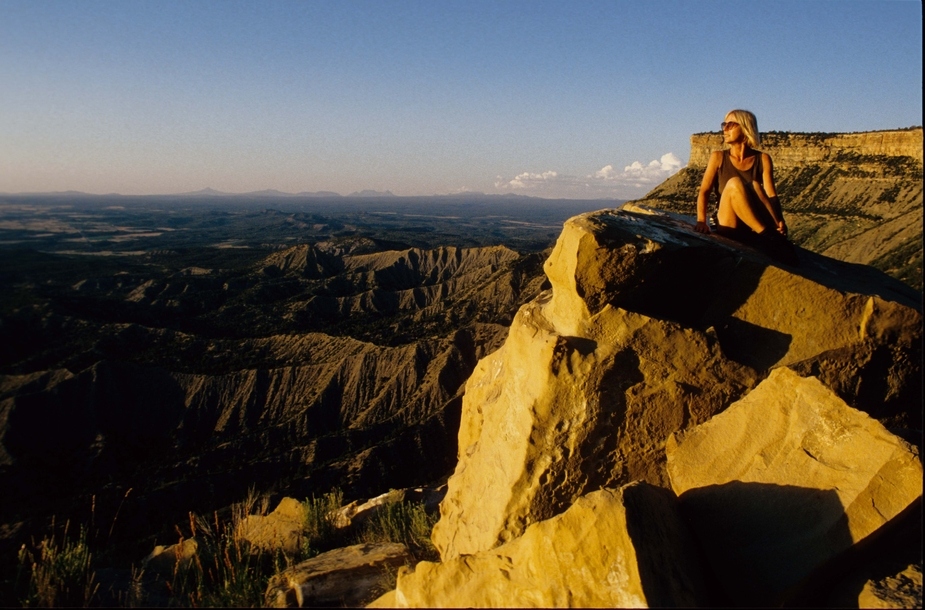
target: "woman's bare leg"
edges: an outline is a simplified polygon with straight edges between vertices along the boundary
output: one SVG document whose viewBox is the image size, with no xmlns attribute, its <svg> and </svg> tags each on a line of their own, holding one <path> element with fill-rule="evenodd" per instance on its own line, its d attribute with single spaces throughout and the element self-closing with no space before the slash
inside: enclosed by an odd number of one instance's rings
<svg viewBox="0 0 925 610">
<path fill-rule="evenodd" d="M 753 201 L 742 180 L 736 177 L 729 180 L 726 184 L 721 195 L 717 216 L 718 224 L 725 227 L 734 228 L 738 227 L 740 222 L 746 225 L 756 233 L 761 233 L 767 228 L 760 218 L 753 207 Z"/>
<path fill-rule="evenodd" d="M 758 249 L 776 260 L 792 266 L 798 266 L 800 261 L 793 246 L 785 237 L 776 231 L 771 217 L 767 216 L 767 220 L 761 219 L 765 210 L 764 205 L 758 198 L 747 191 L 750 186 L 745 186 L 740 178 L 732 178 L 726 184 L 721 195 L 718 213 L 719 232 L 723 235 L 722 228 L 738 228 L 740 222 L 758 234 L 751 243 Z"/>
</svg>

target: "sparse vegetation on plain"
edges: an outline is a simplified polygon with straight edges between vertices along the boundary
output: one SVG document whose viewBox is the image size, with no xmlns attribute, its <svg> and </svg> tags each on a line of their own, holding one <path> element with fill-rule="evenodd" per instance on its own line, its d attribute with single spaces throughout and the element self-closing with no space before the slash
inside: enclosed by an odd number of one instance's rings
<svg viewBox="0 0 925 610">
<path fill-rule="evenodd" d="M 328 550 L 349 544 L 344 532 L 335 526 L 334 512 L 343 505 L 343 493 L 339 490 L 335 490 L 317 498 L 313 497 L 305 500 L 305 524 L 302 554 L 306 557 L 311 557 Z"/>
</svg>

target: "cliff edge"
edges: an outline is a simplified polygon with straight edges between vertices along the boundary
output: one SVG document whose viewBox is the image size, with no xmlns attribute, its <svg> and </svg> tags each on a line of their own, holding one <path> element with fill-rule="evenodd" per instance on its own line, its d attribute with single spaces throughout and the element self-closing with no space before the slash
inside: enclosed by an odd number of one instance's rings
<svg viewBox="0 0 925 610">
<path fill-rule="evenodd" d="M 443 560 L 400 573 L 396 590 L 381 602 L 405 606 L 519 606 L 773 604 L 800 601 L 846 552 L 902 518 L 921 496 L 921 464 L 916 447 L 903 440 L 921 430 L 921 307 L 916 291 L 874 269 L 799 250 L 800 267 L 789 269 L 722 237 L 698 235 L 684 219 L 644 207 L 629 205 L 570 218 L 544 268 L 552 288 L 519 309 L 503 347 L 481 360 L 466 385 L 459 435 L 459 458 L 432 537 Z M 739 517 L 738 530 L 703 560 L 697 558 L 721 524 L 697 516 L 725 501 Z M 749 444 L 751 426 L 764 431 L 763 440 Z M 738 539 L 751 546 L 736 549 Z"/>
</svg>

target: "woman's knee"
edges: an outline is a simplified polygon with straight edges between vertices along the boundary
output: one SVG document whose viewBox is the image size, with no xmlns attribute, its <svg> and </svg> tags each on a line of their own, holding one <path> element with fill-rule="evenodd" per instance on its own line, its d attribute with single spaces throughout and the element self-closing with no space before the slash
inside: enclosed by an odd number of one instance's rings
<svg viewBox="0 0 925 610">
<path fill-rule="evenodd" d="M 748 196 L 744 184 L 741 179 L 735 177 L 726 182 L 720 197 L 719 204 L 719 215 L 721 224 L 729 224 L 729 226 L 734 226 L 734 219 L 737 214 L 734 210 L 742 205 L 742 203 L 747 203 Z M 726 222 L 722 222 L 725 218 Z"/>
<path fill-rule="evenodd" d="M 723 194 L 730 193 L 747 194 L 746 185 L 740 177 L 731 177 L 726 183 L 723 190 Z"/>
</svg>

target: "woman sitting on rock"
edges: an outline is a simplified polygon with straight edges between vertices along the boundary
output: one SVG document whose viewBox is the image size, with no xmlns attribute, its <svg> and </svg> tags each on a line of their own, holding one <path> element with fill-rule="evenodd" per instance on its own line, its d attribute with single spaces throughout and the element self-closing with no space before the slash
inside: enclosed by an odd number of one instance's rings
<svg viewBox="0 0 925 610">
<path fill-rule="evenodd" d="M 719 193 L 719 206 L 716 216 L 716 232 L 721 235 L 756 247 L 777 260 L 794 266 L 798 263 L 794 248 L 786 238 L 787 229 L 776 192 L 771 156 L 755 149 L 760 143 L 756 117 L 751 111 L 737 109 L 729 112 L 721 125 L 725 149 L 711 154 L 698 195 L 696 231 L 706 234 L 711 232 L 707 222 L 708 200 L 710 192 L 716 187 Z"/>
</svg>

